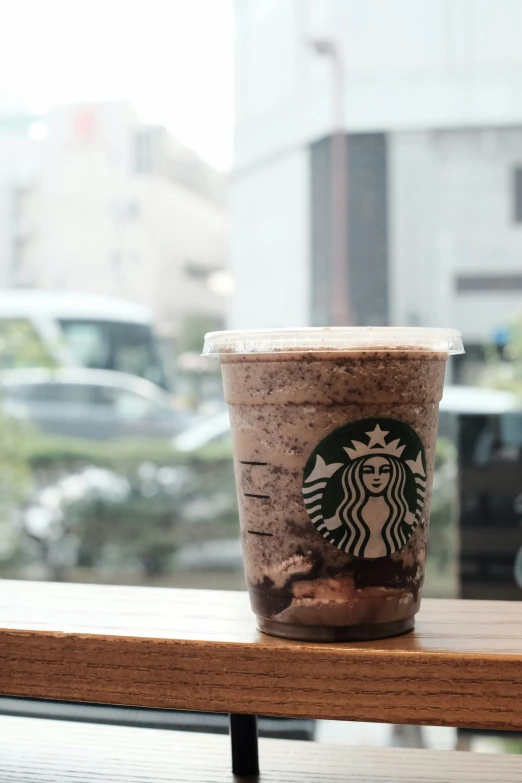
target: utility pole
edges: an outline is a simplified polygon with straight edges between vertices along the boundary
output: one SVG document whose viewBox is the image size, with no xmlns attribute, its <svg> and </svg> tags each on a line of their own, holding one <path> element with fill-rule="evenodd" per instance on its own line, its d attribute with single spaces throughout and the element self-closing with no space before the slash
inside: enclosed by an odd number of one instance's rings
<svg viewBox="0 0 522 783">
<path fill-rule="evenodd" d="M 332 68 L 332 131 L 330 149 L 330 206 L 331 228 L 331 273 L 330 288 L 332 325 L 337 326 L 350 325 L 351 320 L 349 300 L 348 249 L 348 193 L 347 189 L 348 175 L 348 140 L 345 131 L 345 68 L 339 44 L 332 39 L 317 39 L 310 42 L 313 49 L 318 54 L 329 58 Z"/>
</svg>

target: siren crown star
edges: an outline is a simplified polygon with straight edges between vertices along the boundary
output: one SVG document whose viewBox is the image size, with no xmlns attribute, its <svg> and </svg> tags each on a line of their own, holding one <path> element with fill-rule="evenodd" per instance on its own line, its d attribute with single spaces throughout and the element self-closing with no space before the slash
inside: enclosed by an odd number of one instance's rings
<svg viewBox="0 0 522 783">
<path fill-rule="evenodd" d="M 380 445 L 384 447 L 386 446 L 386 437 L 390 432 L 381 430 L 380 426 L 378 423 L 373 431 L 374 432 L 367 432 L 366 435 L 371 439 L 368 445 L 371 449 L 375 445 Z"/>
<path fill-rule="evenodd" d="M 352 440 L 352 447 L 343 447 L 350 458 L 354 459 L 358 457 L 382 453 L 391 455 L 399 458 L 405 449 L 405 445 L 400 445 L 400 440 L 397 439 L 389 443 L 386 442 L 386 437 L 390 431 L 383 431 L 378 423 L 374 430 L 364 434 L 369 438 L 369 443 L 365 444 L 359 441 Z"/>
</svg>

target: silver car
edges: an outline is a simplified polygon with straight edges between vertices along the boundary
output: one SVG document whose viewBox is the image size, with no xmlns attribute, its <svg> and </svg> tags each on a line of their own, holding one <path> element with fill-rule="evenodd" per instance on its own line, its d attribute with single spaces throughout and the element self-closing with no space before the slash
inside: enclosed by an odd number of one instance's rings
<svg viewBox="0 0 522 783">
<path fill-rule="evenodd" d="M 20 418 L 26 418 L 48 433 L 98 440 L 133 437 L 152 438 L 171 438 L 187 427 L 191 420 L 189 416 L 175 408 L 168 394 L 153 383 L 129 374 L 112 371 L 79 368 L 41 369 L 14 369 L 0 374 L 0 392 L 4 412 Z"/>
</svg>

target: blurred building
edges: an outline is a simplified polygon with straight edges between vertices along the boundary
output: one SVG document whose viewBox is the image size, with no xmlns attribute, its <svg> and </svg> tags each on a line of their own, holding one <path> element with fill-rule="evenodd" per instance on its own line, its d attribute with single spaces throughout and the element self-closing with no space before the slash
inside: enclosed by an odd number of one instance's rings
<svg viewBox="0 0 522 783">
<path fill-rule="evenodd" d="M 232 264 L 237 286 L 230 318 L 232 327 L 294 326 L 331 323 L 331 246 L 332 130 L 343 129 L 347 156 L 346 284 L 352 321 L 358 324 L 449 325 L 462 328 L 468 347 L 503 338 L 510 317 L 522 309 L 522 55 L 518 32 L 522 24 L 522 4 L 514 0 L 495 2 L 431 0 L 288 0 L 236 0 L 236 148 L 231 190 Z"/>
<path fill-rule="evenodd" d="M 84 105 L 55 107 L 43 118 L 7 113 L 0 115 L 0 281 L 1 286 L 85 291 L 114 295 L 146 305 L 156 314 L 159 330 L 166 335 L 176 335 L 185 316 L 203 314 L 223 318 L 226 306 L 227 223 L 224 176 L 202 161 L 164 129 L 143 124 L 132 107 L 123 101 Z"/>
</svg>

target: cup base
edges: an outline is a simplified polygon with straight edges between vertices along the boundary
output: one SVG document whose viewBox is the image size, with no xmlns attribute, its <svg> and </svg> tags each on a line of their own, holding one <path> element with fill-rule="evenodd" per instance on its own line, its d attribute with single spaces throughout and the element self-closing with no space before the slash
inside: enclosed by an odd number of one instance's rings
<svg viewBox="0 0 522 783">
<path fill-rule="evenodd" d="M 372 624 L 363 624 L 351 626 L 310 626 L 289 624 L 257 617 L 257 628 L 268 635 L 294 640 L 320 642 L 368 641 L 388 638 L 404 634 L 414 629 L 415 617 L 411 617 L 392 622 Z"/>
</svg>

